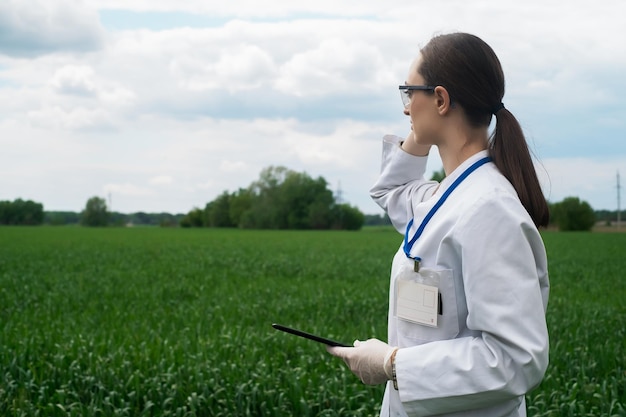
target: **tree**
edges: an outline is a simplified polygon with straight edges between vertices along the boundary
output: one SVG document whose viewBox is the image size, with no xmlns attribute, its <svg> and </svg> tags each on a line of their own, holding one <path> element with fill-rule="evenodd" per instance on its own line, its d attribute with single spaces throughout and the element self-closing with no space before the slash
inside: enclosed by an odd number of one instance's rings
<svg viewBox="0 0 626 417">
<path fill-rule="evenodd" d="M 323 201 L 317 201 L 313 202 L 308 209 L 308 222 L 311 229 L 318 229 L 320 230 L 327 229 L 330 227 L 332 219 L 332 206 Z"/>
<path fill-rule="evenodd" d="M 364 215 L 364 224 L 367 226 L 375 226 L 388 225 L 392 225 L 391 221 L 386 213 L 382 214 L 368 214 Z"/>
<path fill-rule="evenodd" d="M 202 227 L 206 225 L 206 215 L 207 209 L 203 210 L 198 208 L 194 208 L 185 216 L 180 220 L 180 226 L 185 228 L 192 227 Z"/>
<path fill-rule="evenodd" d="M 322 178 L 313 179 L 305 173 L 299 173 L 292 171 L 288 171 L 283 182 L 279 185 L 278 190 L 277 207 L 279 215 L 279 228 L 284 229 L 297 229 L 328 228 L 329 213 L 333 203 L 333 197 L 332 192 L 328 190 L 326 181 Z"/>
<path fill-rule="evenodd" d="M 232 227 L 235 225 L 231 222 L 230 211 L 230 200 L 231 198 L 228 192 L 224 191 L 221 195 L 217 197 L 214 201 L 207 204 L 205 209 L 206 213 L 207 225 L 211 227 Z"/>
<path fill-rule="evenodd" d="M 44 217 L 43 205 L 30 200 L 23 200 L 18 198 L 12 202 L 10 201 L 0 201 L 0 224 L 11 225 L 39 225 L 43 223 Z"/>
<path fill-rule="evenodd" d="M 250 228 L 269 229 L 278 229 L 284 221 L 281 217 L 279 209 L 279 188 L 285 179 L 289 170 L 281 166 L 277 167 L 271 166 L 262 170 L 258 181 L 252 183 L 250 187 L 250 191 L 254 197 L 254 202 L 245 217 L 245 222 Z"/>
<path fill-rule="evenodd" d="M 334 218 L 335 222 L 334 227 L 335 229 L 352 230 L 359 230 L 364 225 L 365 217 L 363 213 L 355 207 L 353 207 L 347 204 L 343 204 L 335 206 L 335 214 Z"/>
<path fill-rule="evenodd" d="M 51 212 L 45 212 L 45 222 L 51 225 L 60 226 L 58 225 L 77 224 L 80 222 L 80 213 L 70 212 L 53 211 Z"/>
<path fill-rule="evenodd" d="M 259 179 L 246 188 L 231 194 L 225 191 L 205 206 L 206 220 L 203 226 L 214 227 L 231 227 L 265 229 L 327 229 L 331 228 L 355 230 L 360 228 L 364 221 L 364 216 L 358 209 L 345 205 L 338 206 L 334 200 L 332 191 L 328 189 L 328 184 L 323 177 L 313 178 L 305 173 L 299 173 L 283 167 L 271 166 L 262 170 Z M 194 212 L 190 212 L 181 224 L 184 228 L 194 226 Z"/>
<path fill-rule="evenodd" d="M 87 201 L 85 209 L 81 214 L 81 226 L 100 227 L 107 226 L 109 221 L 109 213 L 107 208 L 106 201 L 102 198 L 94 196 Z"/>
<path fill-rule="evenodd" d="M 562 201 L 553 205 L 552 205 L 554 221 L 555 223 L 561 231 L 590 231 L 596 221 L 595 213 L 591 207 L 587 202 L 579 200 L 577 197 L 567 197 Z"/>
<path fill-rule="evenodd" d="M 431 177 L 431 181 L 434 181 L 441 182 L 446 176 L 444 169 L 443 168 L 439 171 L 437 171 L 433 173 Z"/>
<path fill-rule="evenodd" d="M 241 228 L 245 226 L 245 222 L 253 205 L 254 199 L 254 195 L 250 189 L 245 189 L 241 188 L 230 196 L 229 217 L 232 224 Z"/>
</svg>

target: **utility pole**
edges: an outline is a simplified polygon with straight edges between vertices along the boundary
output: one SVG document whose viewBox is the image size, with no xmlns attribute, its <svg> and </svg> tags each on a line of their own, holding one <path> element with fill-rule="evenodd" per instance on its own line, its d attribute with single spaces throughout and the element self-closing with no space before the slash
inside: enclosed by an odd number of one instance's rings
<svg viewBox="0 0 626 417">
<path fill-rule="evenodd" d="M 617 192 L 617 228 L 620 229 L 621 223 L 621 197 L 620 192 L 621 194 L 620 175 L 618 170 L 617 172 L 617 186 L 616 184 Z"/>
<path fill-rule="evenodd" d="M 338 206 L 339 205 L 343 204 L 343 192 L 341 187 L 341 183 L 342 182 L 338 181 L 338 186 L 335 195 L 335 202 Z"/>
<path fill-rule="evenodd" d="M 343 192 L 341 187 L 341 183 L 342 182 L 338 181 L 337 189 L 335 197 L 335 204 L 338 206 L 343 204 Z M 341 208 L 339 211 L 339 220 L 340 228 L 343 228 L 343 211 Z"/>
</svg>

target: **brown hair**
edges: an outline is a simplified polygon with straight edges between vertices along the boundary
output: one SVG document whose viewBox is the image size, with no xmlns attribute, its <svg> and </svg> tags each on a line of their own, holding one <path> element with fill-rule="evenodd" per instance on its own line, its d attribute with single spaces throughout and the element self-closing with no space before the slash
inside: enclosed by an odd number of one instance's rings
<svg viewBox="0 0 626 417">
<path fill-rule="evenodd" d="M 539 183 L 522 129 L 514 115 L 501 105 L 505 87 L 504 75 L 500 62 L 491 47 L 479 38 L 466 32 L 435 36 L 421 51 L 421 65 L 418 71 L 428 85 L 442 86 L 447 89 L 453 103 L 461 107 L 472 126 L 489 126 L 493 114 L 496 114 L 496 127 L 489 140 L 489 153 L 496 166 L 515 188 L 521 202 L 532 218 L 536 226 L 547 226 L 549 219 L 549 209 Z"/>
</svg>

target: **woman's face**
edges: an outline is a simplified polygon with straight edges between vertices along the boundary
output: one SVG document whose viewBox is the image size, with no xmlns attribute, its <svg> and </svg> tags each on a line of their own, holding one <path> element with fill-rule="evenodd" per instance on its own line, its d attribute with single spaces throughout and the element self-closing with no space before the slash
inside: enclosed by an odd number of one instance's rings
<svg viewBox="0 0 626 417">
<path fill-rule="evenodd" d="M 411 123 L 411 129 L 413 130 L 416 142 L 420 144 L 435 144 L 433 136 L 436 132 L 433 124 L 436 120 L 436 101 L 433 93 L 429 91 L 414 90 L 410 92 L 410 101 L 408 106 L 404 110 L 404 114 L 410 117 Z M 426 85 L 425 81 L 418 71 L 421 61 L 421 54 L 413 62 L 410 67 L 406 82 L 407 85 Z"/>
</svg>

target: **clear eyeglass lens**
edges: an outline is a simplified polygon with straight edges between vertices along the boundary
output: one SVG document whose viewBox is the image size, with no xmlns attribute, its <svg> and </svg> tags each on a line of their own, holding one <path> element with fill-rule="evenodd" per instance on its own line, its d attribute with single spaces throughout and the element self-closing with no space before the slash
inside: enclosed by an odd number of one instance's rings
<svg viewBox="0 0 626 417">
<path fill-rule="evenodd" d="M 400 90 L 400 93 L 401 97 L 404 107 L 407 107 L 410 103 L 410 94 L 409 90 Z"/>
</svg>

